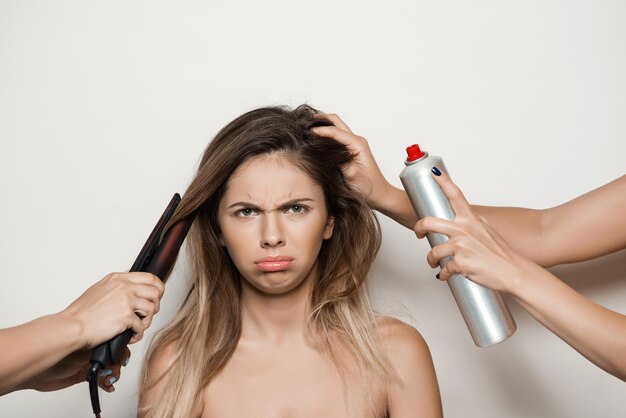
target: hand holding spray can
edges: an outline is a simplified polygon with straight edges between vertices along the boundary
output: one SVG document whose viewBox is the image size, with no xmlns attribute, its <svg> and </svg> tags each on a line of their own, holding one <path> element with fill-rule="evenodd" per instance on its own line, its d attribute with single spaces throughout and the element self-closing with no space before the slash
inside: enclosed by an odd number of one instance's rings
<svg viewBox="0 0 626 418">
<path fill-rule="evenodd" d="M 476 345 L 480 347 L 486 347 L 504 341 L 516 331 L 516 324 L 500 293 L 477 284 L 459 274 L 450 277 L 447 281 L 472 337 Z M 453 220 L 455 215 L 446 196 L 439 186 L 432 177 L 431 170 L 434 166 L 447 174 L 445 166 L 441 157 L 431 156 L 426 152 L 421 151 L 419 145 L 415 144 L 407 148 L 408 157 L 405 162 L 406 166 L 400 174 L 400 179 L 417 214 L 418 218 L 435 217 Z M 442 234 L 429 233 L 427 237 L 431 247 L 448 242 L 448 237 Z M 452 257 L 446 257 L 439 262 L 441 269 L 450 261 Z"/>
</svg>

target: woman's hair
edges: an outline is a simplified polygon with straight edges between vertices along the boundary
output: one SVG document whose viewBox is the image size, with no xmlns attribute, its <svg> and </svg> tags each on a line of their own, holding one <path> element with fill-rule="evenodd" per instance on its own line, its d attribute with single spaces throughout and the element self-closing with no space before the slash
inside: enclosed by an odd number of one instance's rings
<svg viewBox="0 0 626 418">
<path fill-rule="evenodd" d="M 346 375 L 357 379 L 351 384 L 374 400 L 371 407 L 379 409 L 384 400 L 384 388 L 393 374 L 384 354 L 374 315 L 364 283 L 381 241 L 380 227 L 370 207 L 347 183 L 340 168 L 352 161 L 354 157 L 345 146 L 337 141 L 315 135 L 309 128 L 332 124 L 306 104 L 293 110 L 283 107 L 260 108 L 244 114 L 225 126 L 207 146 L 195 177 L 188 188 L 170 225 L 196 211 L 197 215 L 186 240 L 191 267 L 191 278 L 186 296 L 179 311 L 167 326 L 157 334 L 147 353 L 141 377 L 141 395 L 163 378 L 167 384 L 155 404 L 145 406 L 144 416 L 173 417 L 189 416 L 199 393 L 224 367 L 235 350 L 241 333 L 241 277 L 226 249 L 219 242 L 218 206 L 229 178 L 242 163 L 258 155 L 278 154 L 306 174 L 323 189 L 328 215 L 334 217 L 333 236 L 323 242 L 317 261 L 318 276 L 312 281 L 306 332 L 318 349 L 334 363 L 346 386 Z M 172 359 L 162 375 L 149 378 L 148 368 L 166 347 L 172 347 Z"/>
</svg>

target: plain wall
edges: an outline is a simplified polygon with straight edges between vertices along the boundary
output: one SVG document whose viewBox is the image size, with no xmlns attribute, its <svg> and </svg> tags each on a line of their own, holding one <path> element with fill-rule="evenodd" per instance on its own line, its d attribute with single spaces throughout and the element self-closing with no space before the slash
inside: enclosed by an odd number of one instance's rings
<svg viewBox="0 0 626 418">
<path fill-rule="evenodd" d="M 337 113 L 359 134 L 367 138 L 385 176 L 398 187 L 406 146 L 416 141 L 433 154 L 443 156 L 450 171 L 470 202 L 478 204 L 543 208 L 561 203 L 626 174 L 626 4 L 622 1 L 305 1 L 3 1 L 0 7 L 0 327 L 8 327 L 63 308 L 106 273 L 128 269 L 173 192 L 184 192 L 206 144 L 223 125 L 244 112 L 263 105 L 309 103 L 323 111 Z M 626 412 L 626 385 L 595 367 L 510 301 L 519 329 L 511 339 L 495 347 L 478 349 L 473 344 L 446 285 L 437 281 L 426 263 L 427 243 L 416 239 L 412 232 L 380 215 L 385 240 L 371 274 L 373 296 L 380 311 L 397 315 L 417 327 L 429 344 L 436 367 L 446 416 L 471 418 L 508 417 L 622 417 Z M 556 274 L 587 297 L 615 311 L 626 313 L 626 251 L 586 263 L 554 268 Z M 62 416 L 83 418 L 91 413 L 86 383 L 56 393 L 18 392 L 0 398 L 0 417 Z M 104 417 L 134 417 L 138 377 L 145 340 L 131 347 L 134 354 L 113 394 L 101 393 Z M 184 255 L 171 279 L 152 332 L 164 324 L 181 301 L 185 277 Z"/>
</svg>

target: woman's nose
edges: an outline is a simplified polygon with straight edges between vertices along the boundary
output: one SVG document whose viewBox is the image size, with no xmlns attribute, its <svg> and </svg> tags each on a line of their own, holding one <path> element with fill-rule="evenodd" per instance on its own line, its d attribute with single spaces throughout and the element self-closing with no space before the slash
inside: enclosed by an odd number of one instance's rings
<svg viewBox="0 0 626 418">
<path fill-rule="evenodd" d="M 261 233 L 261 246 L 264 248 L 269 248 L 273 247 L 282 246 L 285 244 L 285 241 L 279 219 L 277 218 L 281 215 L 274 213 L 268 213 L 263 216 L 262 230 Z"/>
</svg>

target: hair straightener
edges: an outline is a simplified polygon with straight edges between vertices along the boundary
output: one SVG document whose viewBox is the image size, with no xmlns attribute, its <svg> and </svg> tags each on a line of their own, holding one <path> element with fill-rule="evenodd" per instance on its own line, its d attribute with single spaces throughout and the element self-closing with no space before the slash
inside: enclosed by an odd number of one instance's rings
<svg viewBox="0 0 626 418">
<path fill-rule="evenodd" d="M 180 194 L 176 193 L 166 208 L 147 240 L 129 271 L 134 272 L 146 272 L 151 273 L 158 277 L 164 282 L 171 271 L 180 248 L 195 218 L 195 213 L 182 219 L 169 228 L 161 240 L 159 239 L 181 200 Z M 110 340 L 99 345 L 93 349 L 90 360 L 91 365 L 86 379 L 89 383 L 89 389 L 93 411 L 96 417 L 100 418 L 100 407 L 97 381 L 100 370 L 110 364 L 118 363 L 123 350 L 131 339 L 133 334 L 132 329 L 128 329 Z"/>
</svg>

